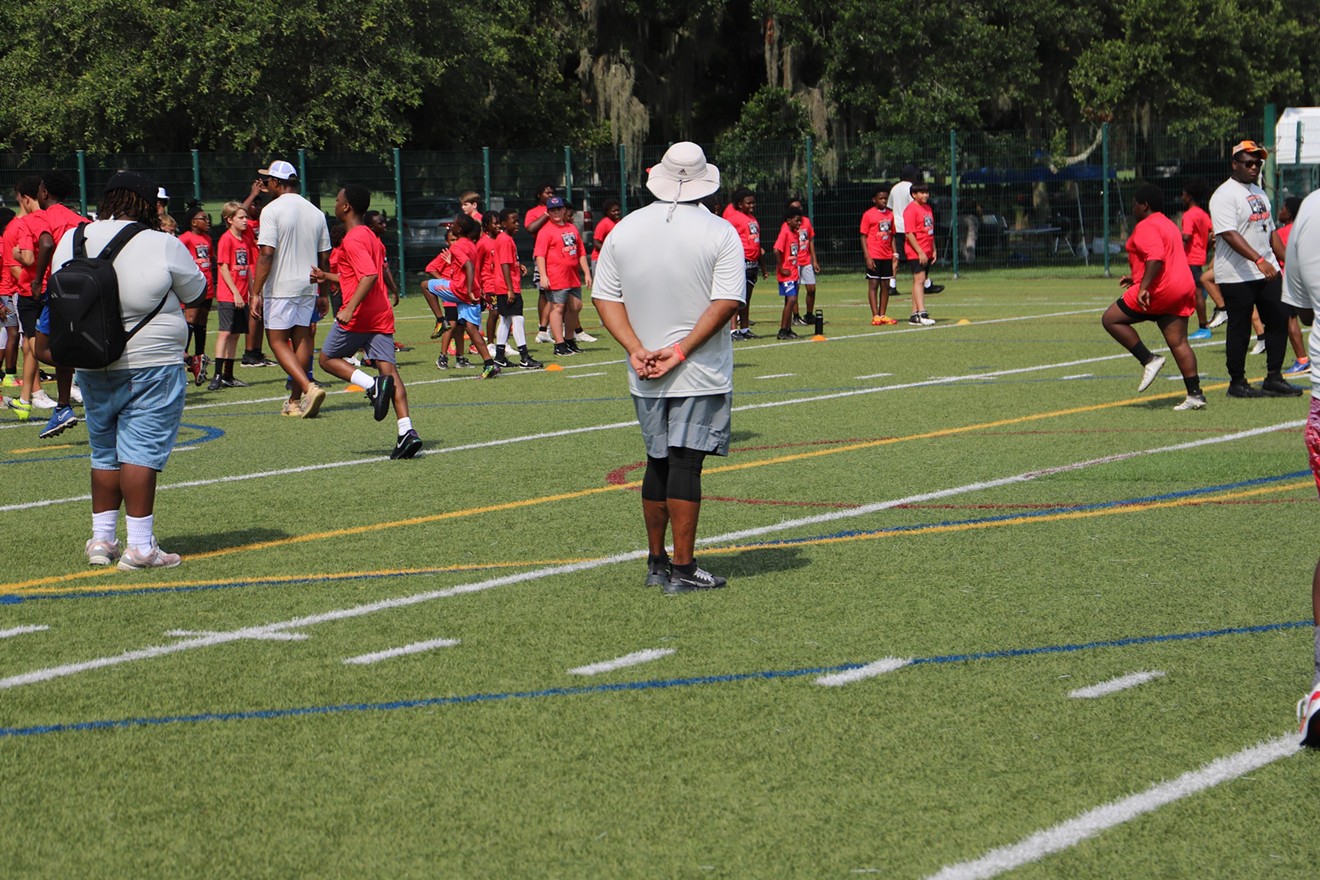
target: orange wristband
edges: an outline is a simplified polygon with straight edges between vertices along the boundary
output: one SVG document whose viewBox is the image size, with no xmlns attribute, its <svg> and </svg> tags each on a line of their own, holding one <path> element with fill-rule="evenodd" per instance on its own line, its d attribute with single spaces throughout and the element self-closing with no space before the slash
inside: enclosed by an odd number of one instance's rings
<svg viewBox="0 0 1320 880">
<path fill-rule="evenodd" d="M 678 342 L 673 345 L 673 349 L 678 356 L 680 362 L 685 361 L 686 357 Z"/>
</svg>

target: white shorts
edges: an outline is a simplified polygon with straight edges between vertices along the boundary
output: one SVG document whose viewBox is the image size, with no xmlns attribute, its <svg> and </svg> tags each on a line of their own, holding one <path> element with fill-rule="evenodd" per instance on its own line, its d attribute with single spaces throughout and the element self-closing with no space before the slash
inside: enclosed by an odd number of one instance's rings
<svg viewBox="0 0 1320 880">
<path fill-rule="evenodd" d="M 265 328 L 269 330 L 290 330 L 296 327 L 308 327 L 313 323 L 317 299 L 315 295 L 296 297 L 265 299 L 263 303 L 263 316 Z"/>
<path fill-rule="evenodd" d="M 0 322 L 0 326 L 9 327 L 17 327 L 19 323 L 17 308 L 17 294 L 0 296 L 0 301 L 2 301 L 7 311 L 4 317 Z"/>
</svg>

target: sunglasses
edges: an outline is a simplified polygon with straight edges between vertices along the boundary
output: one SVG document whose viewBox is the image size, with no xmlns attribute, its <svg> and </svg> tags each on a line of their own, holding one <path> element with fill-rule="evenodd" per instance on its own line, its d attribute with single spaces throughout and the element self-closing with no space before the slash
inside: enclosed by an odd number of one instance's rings
<svg viewBox="0 0 1320 880">
<path fill-rule="evenodd" d="M 1235 160 L 1237 163 L 1247 167 L 1262 167 L 1263 161 L 1258 158 L 1252 158 L 1250 159 L 1243 159 Z"/>
</svg>

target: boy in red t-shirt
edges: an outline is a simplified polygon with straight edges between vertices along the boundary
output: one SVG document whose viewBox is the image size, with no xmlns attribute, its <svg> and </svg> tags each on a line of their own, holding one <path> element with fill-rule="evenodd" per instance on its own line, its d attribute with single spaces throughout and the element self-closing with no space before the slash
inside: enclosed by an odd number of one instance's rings
<svg viewBox="0 0 1320 880">
<path fill-rule="evenodd" d="M 894 276 L 896 261 L 893 238 L 895 229 L 894 212 L 888 207 L 889 187 L 881 186 L 873 190 L 872 205 L 862 216 L 859 231 L 868 288 L 868 300 L 872 314 L 871 324 L 875 326 L 894 325 L 899 323 L 886 315 L 890 291 L 890 282 Z"/>
<path fill-rule="evenodd" d="M 1203 409 L 1207 404 L 1200 386 L 1195 354 L 1187 340 L 1188 317 L 1195 311 L 1195 288 L 1179 228 L 1162 213 L 1164 195 L 1157 186 L 1144 182 L 1135 189 L 1132 215 L 1137 222 L 1126 245 L 1131 271 L 1119 281 L 1125 292 L 1102 316 L 1102 324 L 1108 333 L 1134 356 L 1144 367 L 1137 391 L 1143 391 L 1154 381 L 1166 358 L 1152 354 L 1144 345 L 1133 325 L 1149 320 L 1157 323 L 1181 372 L 1187 392 L 1186 400 L 1173 408 L 1180 411 Z"/>
<path fill-rule="evenodd" d="M 216 245 L 217 280 L 216 295 L 219 328 L 215 346 L 215 371 L 207 390 L 214 391 L 222 388 L 247 387 L 247 383 L 233 377 L 233 370 L 238 338 L 248 332 L 247 296 L 256 247 L 249 247 L 247 214 L 240 203 L 231 200 L 223 205 L 221 211 L 222 222 L 226 227 Z"/>
<path fill-rule="evenodd" d="M 800 275 L 799 256 L 801 245 L 799 235 L 804 219 L 802 208 L 790 204 L 785 213 L 785 217 L 773 248 L 776 261 L 776 276 L 780 295 L 783 300 L 780 327 L 777 338 L 783 340 L 799 338 L 791 328 L 792 318 L 796 313 Z"/>
<path fill-rule="evenodd" d="M 442 277 L 426 282 L 425 288 L 447 305 L 455 308 L 456 318 L 452 328 L 445 331 L 441 339 L 442 352 L 435 363 L 438 369 L 448 369 L 447 351 L 450 339 L 454 339 L 456 352 L 461 352 L 466 345 L 465 337 L 469 338 L 483 359 L 482 379 L 493 378 L 499 374 L 500 368 L 495 364 L 481 331 L 481 298 L 476 265 L 477 257 L 476 242 L 481 233 L 480 225 L 468 215 L 458 215 L 449 228 L 450 239 L 449 258 L 441 269 Z M 460 367 L 470 366 L 466 358 L 457 353 L 455 364 Z"/>
<path fill-rule="evenodd" d="M 188 361 L 196 385 L 200 385 L 205 379 L 205 368 L 204 357 L 205 339 L 211 303 L 215 296 L 215 279 L 211 252 L 210 217 L 204 208 L 198 207 L 189 214 L 189 229 L 179 235 L 179 239 L 187 248 L 195 263 L 206 279 L 206 297 L 184 308 L 184 312 L 195 351 Z"/>
<path fill-rule="evenodd" d="M 816 289 L 816 275 L 819 269 L 815 246 L 815 233 L 813 225 L 800 198 L 795 197 L 789 200 L 786 207 L 796 207 L 803 211 L 801 224 L 798 231 L 799 243 L 798 255 L 799 277 L 799 295 L 805 295 L 805 310 L 808 318 L 803 318 L 800 312 L 795 308 L 793 324 L 804 326 L 812 324 Z"/>
<path fill-rule="evenodd" d="M 496 337 L 498 317 L 494 299 L 497 268 L 495 258 L 495 240 L 499 232 L 497 215 L 492 212 L 483 216 L 480 220 L 482 231 L 477 243 L 479 260 L 478 265 L 478 274 L 482 297 L 483 309 L 488 312 L 486 320 L 485 339 L 492 340 Z"/>
<path fill-rule="evenodd" d="M 530 356 L 527 346 L 523 314 L 524 303 L 521 293 L 521 277 L 527 270 L 518 260 L 516 245 L 512 236 L 518 229 L 519 222 L 516 209 L 506 207 L 498 216 L 498 233 L 495 239 L 495 309 L 499 317 L 496 338 L 495 363 L 502 368 L 510 366 L 505 354 L 509 336 L 511 332 L 520 355 L 519 366 L 524 369 L 541 369 L 544 365 Z"/>
<path fill-rule="evenodd" d="M 760 277 L 768 277 L 768 273 L 761 262 L 763 251 L 760 241 L 760 226 L 754 214 L 756 203 L 755 194 L 748 188 L 738 188 L 733 193 L 729 204 L 721 216 L 733 225 L 738 234 L 744 249 L 745 297 L 736 317 L 731 322 L 731 338 L 738 340 L 757 338 L 750 328 L 750 303 L 754 287 Z"/>
<path fill-rule="evenodd" d="M 536 204 L 525 213 L 522 223 L 524 229 L 535 239 L 541 229 L 549 220 L 546 204 L 555 194 L 555 185 L 547 183 L 537 188 Z M 532 273 L 532 282 L 538 289 L 538 332 L 535 340 L 540 343 L 549 343 L 553 341 L 548 328 L 550 307 L 538 268 L 533 260 Z"/>
<path fill-rule="evenodd" d="M 903 214 L 907 263 L 913 277 L 913 310 L 908 322 L 913 325 L 928 326 L 936 324 L 924 307 L 925 283 L 930 267 L 937 258 L 934 230 L 933 212 L 929 204 L 929 187 L 924 181 L 916 181 L 911 186 L 912 202 L 905 207 Z"/>
<path fill-rule="evenodd" d="M 385 248 L 380 239 L 362 220 L 370 205 L 370 190 L 357 184 L 348 184 L 336 195 L 335 214 L 344 224 L 346 231 L 331 274 L 314 267 L 311 272 L 312 283 L 337 282 L 343 294 L 343 303 L 334 316 L 334 324 L 320 347 L 319 364 L 324 371 L 364 388 L 376 421 L 383 421 L 393 403 L 397 420 L 397 437 L 390 459 L 410 459 L 420 451 L 423 444 L 410 419 L 406 389 L 397 369 L 393 335 L 395 324 L 384 275 Z M 379 375 L 374 378 L 348 361 L 361 348 L 374 363 Z"/>
<path fill-rule="evenodd" d="M 546 204 L 549 222 L 542 226 L 536 238 L 534 253 L 543 288 L 551 305 L 549 324 L 557 356 L 569 356 L 580 352 L 574 333 L 582 306 L 582 287 L 591 285 L 591 273 L 581 236 L 576 227 L 567 221 L 568 208 L 565 202 L 558 197 L 552 197 Z"/>
</svg>

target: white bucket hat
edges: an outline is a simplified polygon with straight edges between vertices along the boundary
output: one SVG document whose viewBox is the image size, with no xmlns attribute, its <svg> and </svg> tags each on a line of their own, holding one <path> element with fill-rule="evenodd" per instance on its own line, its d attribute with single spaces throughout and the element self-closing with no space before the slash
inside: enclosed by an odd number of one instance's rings
<svg viewBox="0 0 1320 880">
<path fill-rule="evenodd" d="M 659 200 L 673 202 L 698 200 L 718 191 L 720 184 L 719 168 L 708 163 L 701 147 L 693 142 L 679 142 L 670 146 L 659 163 L 651 168 L 646 186 Z"/>
</svg>

